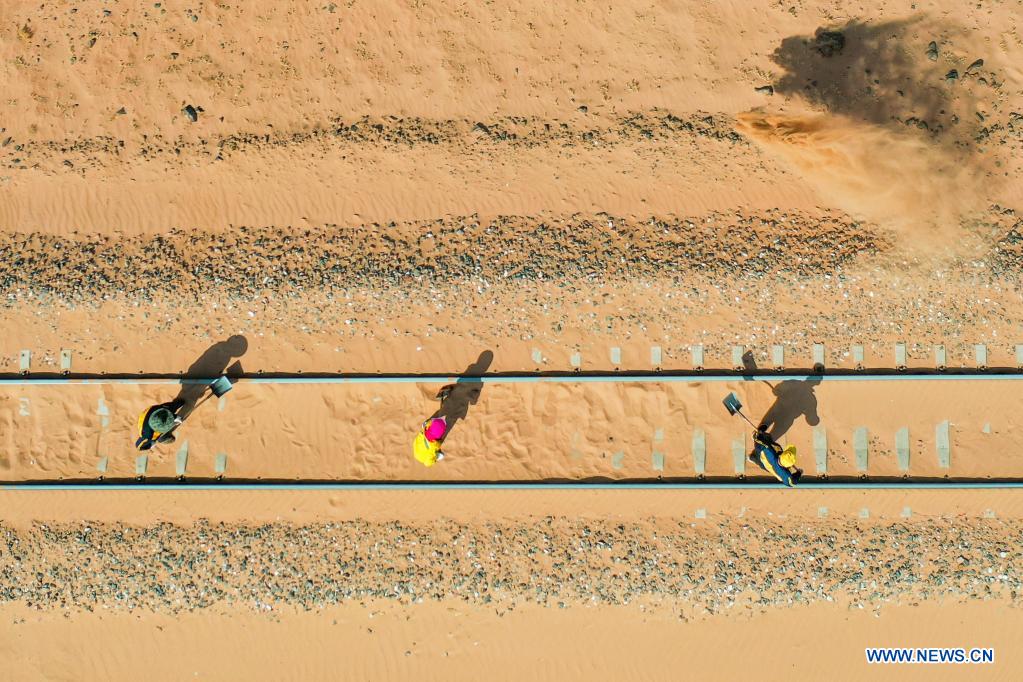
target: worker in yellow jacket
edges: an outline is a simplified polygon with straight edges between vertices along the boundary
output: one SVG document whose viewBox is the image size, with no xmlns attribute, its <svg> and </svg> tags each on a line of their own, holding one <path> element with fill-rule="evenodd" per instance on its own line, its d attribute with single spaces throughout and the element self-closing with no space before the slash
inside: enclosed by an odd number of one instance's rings
<svg viewBox="0 0 1023 682">
<path fill-rule="evenodd" d="M 171 402 L 150 406 L 140 416 L 138 422 L 138 437 L 135 444 L 137 449 L 143 451 L 151 449 L 157 443 L 173 443 L 175 439 L 172 431 L 183 422 L 179 412 L 184 406 L 186 402 L 180 399 Z"/>
<path fill-rule="evenodd" d="M 413 453 L 416 460 L 428 468 L 444 458 L 444 454 L 441 449 L 443 439 L 447 432 L 447 423 L 445 417 L 431 418 L 423 423 L 423 427 L 417 435 L 413 444 Z"/>
</svg>

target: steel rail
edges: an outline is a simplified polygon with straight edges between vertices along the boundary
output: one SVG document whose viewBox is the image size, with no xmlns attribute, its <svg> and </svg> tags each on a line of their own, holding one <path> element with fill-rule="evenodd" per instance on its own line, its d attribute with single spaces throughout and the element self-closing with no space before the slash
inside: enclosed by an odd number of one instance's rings
<svg viewBox="0 0 1023 682">
<path fill-rule="evenodd" d="M 568 374 L 490 375 L 478 377 L 468 377 L 455 374 L 392 375 L 372 376 L 252 376 L 230 377 L 233 383 L 270 384 L 389 384 L 440 383 L 456 382 L 494 384 L 535 383 L 691 383 L 765 381 L 863 382 L 878 381 L 1023 381 L 1023 373 L 867 374 L 762 374 L 752 375 L 730 374 L 696 374 L 636 373 L 620 372 L 602 374 Z M 38 377 L 0 378 L 0 386 L 30 386 L 155 385 L 208 384 L 217 378 L 149 378 L 138 377 L 106 377 L 90 378 Z"/>
<path fill-rule="evenodd" d="M 721 482 L 686 482 L 674 483 L 652 482 L 611 482 L 601 483 L 579 482 L 436 482 L 331 482 L 287 483 L 243 482 L 195 483 L 174 481 L 162 483 L 109 483 L 98 481 L 90 483 L 7 483 L 0 485 L 0 492 L 23 491 L 153 491 L 173 492 L 194 491 L 358 491 L 369 490 L 420 491 L 439 490 L 443 491 L 466 490 L 596 490 L 603 491 L 626 490 L 741 490 L 745 491 L 856 490 L 978 490 L 1023 489 L 1023 481 L 985 482 L 953 481 L 943 482 L 865 482 L 803 483 L 791 490 L 769 481 L 761 483 Z"/>
</svg>

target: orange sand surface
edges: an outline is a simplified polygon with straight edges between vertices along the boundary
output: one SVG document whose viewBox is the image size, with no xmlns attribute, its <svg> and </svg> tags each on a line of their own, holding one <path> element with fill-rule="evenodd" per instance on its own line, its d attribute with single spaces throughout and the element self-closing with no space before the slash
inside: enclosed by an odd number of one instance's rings
<svg viewBox="0 0 1023 682">
<path fill-rule="evenodd" d="M 989 367 L 1014 368 L 1023 333 L 1023 17 L 1019 2 L 773 0 L 414 2 L 4 0 L 0 19 L 0 376 L 15 377 L 28 350 L 31 374 L 60 372 L 61 351 L 71 351 L 73 373 L 251 376 L 256 373 L 453 373 L 690 369 L 692 345 L 704 346 L 706 368 L 733 369 L 732 346 L 750 350 L 746 366 L 771 369 L 772 345 L 784 346 L 786 368 L 810 368 L 812 344 L 824 343 L 827 368 L 854 368 L 853 344 L 863 344 L 866 367 L 894 369 L 894 344 L 905 342 L 909 367 L 933 367 L 939 343 L 951 368 L 976 366 L 975 344 L 987 344 Z M 1023 513 L 1016 490 L 766 490 L 729 491 L 264 491 L 0 492 L 0 677 L 7 679 L 888 679 L 1018 679 Z M 732 478 L 751 431 L 720 404 L 735 389 L 755 420 L 765 414 L 814 476 L 813 424 L 825 428 L 831 476 L 899 477 L 894 433 L 908 426 L 912 477 L 1020 477 L 1012 382 L 541 384 L 460 384 L 443 407 L 433 400 L 439 385 L 273 386 L 240 381 L 226 398 L 200 404 L 172 443 L 148 452 L 146 476 L 208 478 L 221 454 L 230 478 L 393 480 L 691 479 L 696 430 L 706 435 L 707 476 Z M 135 476 L 134 426 L 143 408 L 175 397 L 179 386 L 0 387 L 0 480 L 95 479 Z M 993 667 L 867 667 L 865 645 L 994 646 Z M 410 457 L 415 429 L 439 408 L 455 421 L 441 465 L 427 471 Z M 950 421 L 951 468 L 938 467 L 935 426 Z M 858 471 L 851 434 L 869 428 L 869 464 Z"/>
<path fill-rule="evenodd" d="M 368 604 L 329 608 L 315 613 L 283 612 L 271 617 L 229 612 L 171 617 L 151 614 L 59 614 L 34 612 L 8 606 L 0 608 L 0 655 L 7 679 L 203 679 L 226 680 L 269 679 L 415 679 L 578 680 L 607 679 L 622 680 L 735 679 L 754 674 L 762 680 L 822 679 L 835 680 L 1014 680 L 1023 664 L 1015 633 L 1023 624 L 1021 609 L 991 602 L 975 604 L 931 604 L 885 607 L 878 615 L 837 605 L 798 607 L 751 617 L 717 617 L 698 622 L 682 622 L 674 614 L 645 613 L 640 606 L 552 610 L 529 606 L 502 617 L 490 611 L 443 605 L 404 607 Z M 994 665 L 871 665 L 864 662 L 866 646 L 995 648 Z"/>
<path fill-rule="evenodd" d="M 706 440 L 706 476 L 731 478 L 737 473 L 733 442 L 746 454 L 752 449 L 751 426 L 726 412 L 720 401 L 731 391 L 737 392 L 752 418 L 767 423 L 776 437 L 797 446 L 804 471 L 816 474 L 813 428 L 822 425 L 827 437 L 828 475 L 901 477 L 894 434 L 904 426 L 910 433 L 909 474 L 916 477 L 1015 477 L 1020 470 L 1021 434 L 1010 426 L 1019 383 L 1011 380 L 899 381 L 824 381 L 812 378 L 801 380 L 663 383 L 458 383 L 443 405 L 434 399 L 440 384 L 262 384 L 242 381 L 227 395 L 202 402 L 177 432 L 177 441 L 148 451 L 147 477 L 174 477 L 180 452 L 187 451 L 187 476 L 211 478 L 217 453 L 228 455 L 227 478 L 379 480 L 492 480 L 689 478 L 695 476 L 694 437 L 702 430 Z M 7 480 L 96 478 L 100 459 L 107 458 L 106 478 L 135 477 L 137 416 L 150 405 L 169 401 L 180 392 L 174 385 L 66 385 L 5 386 L 0 392 L 0 471 Z M 434 415 L 447 416 L 451 428 L 443 446 L 448 457 L 430 469 L 411 458 L 411 440 L 424 421 Z M 936 449 L 936 426 L 950 421 L 951 467 L 941 468 Z M 862 426 L 868 428 L 868 466 L 861 473 L 854 452 L 853 432 Z M 179 395 L 194 403 L 204 387 L 186 384 Z M 742 459 L 737 465 L 753 477 L 767 474 Z"/>
<path fill-rule="evenodd" d="M 368 598 L 303 610 L 281 603 L 264 608 L 222 604 L 172 614 L 105 601 L 83 611 L 74 584 L 66 607 L 5 602 L 0 608 L 0 656 L 9 679 L 182 679 L 286 678 L 296 674 L 309 679 L 406 679 L 470 679 L 485 674 L 497 679 L 676 679 L 688 673 L 706 679 L 733 679 L 755 670 L 763 679 L 1013 679 L 1021 664 L 1014 637 L 1021 615 L 1017 602 L 994 596 L 964 602 L 956 597 L 886 601 L 862 608 L 837 593 L 834 602 L 735 609 L 719 615 L 694 612 L 686 599 L 663 594 L 616 606 L 569 602 L 563 607 L 523 601 L 495 601 L 490 608 L 452 598 L 411 604 Z M 398 525 L 425 519 L 463 524 L 454 545 L 475 533 L 479 538 L 520 522 L 547 525 L 558 538 L 565 518 L 600 532 L 606 523 L 640 531 L 648 539 L 694 523 L 692 534 L 711 533 L 726 516 L 754 525 L 775 519 L 774 533 L 783 540 L 788 531 L 813 522 L 812 536 L 858 527 L 866 561 L 874 565 L 868 530 L 896 528 L 893 538 L 958 526 L 954 554 L 971 562 L 1000 547 L 1005 534 L 1018 532 L 1000 524 L 1023 518 L 1020 496 L 1014 491 L 759 491 L 473 492 L 205 492 L 0 492 L 8 538 L 15 533 L 46 532 L 74 517 L 78 529 L 124 522 L 143 530 L 161 522 L 185 529 L 206 518 L 206 534 L 225 524 L 292 524 L 291 536 L 275 537 L 289 555 L 308 541 L 316 523 L 361 523 L 358 543 L 394 543 Z M 867 666 L 865 646 L 993 647 L 996 661 L 993 666 Z M 163 525 L 164 556 L 173 560 L 180 548 Z M 442 550 L 421 536 L 404 551 Z M 122 549 L 95 538 L 88 541 L 118 556 Z M 707 547 L 693 546 L 689 560 L 703 562 Z M 126 577 L 146 567 L 114 563 Z M 662 547 L 657 558 L 687 560 Z M 81 567 L 80 577 L 100 568 L 94 563 Z M 777 553 L 797 557 L 816 550 L 808 549 Z M 707 519 L 693 518 L 698 505 L 709 512 Z M 771 592 L 783 598 L 787 590 L 778 582 Z M 829 518 L 818 519 L 820 505 L 828 505 Z M 866 520 L 856 514 L 866 504 L 872 513 Z M 995 510 L 998 520 L 981 519 L 981 514 Z M 985 527 L 983 543 L 970 534 Z M 502 549 L 502 562 L 519 560 Z M 177 654 L 155 664 L 169 650 Z"/>
<path fill-rule="evenodd" d="M 43 3 L 14 0 L 0 6 L 0 59 L 5 93 L 0 110 L 0 323 L 5 330 L 0 371 L 16 371 L 18 350 L 33 350 L 35 371 L 54 369 L 61 348 L 73 350 L 77 372 L 181 372 L 212 341 L 238 332 L 250 338 L 249 366 L 268 371 L 460 371 L 484 347 L 496 351 L 494 370 L 565 369 L 576 351 L 587 369 L 614 369 L 609 349 L 623 348 L 622 368 L 649 369 L 650 345 L 663 348 L 666 367 L 687 366 L 689 344 L 707 344 L 709 366 L 726 367 L 730 344 L 742 343 L 766 360 L 772 342 L 786 345 L 792 366 L 809 366 L 810 343 L 828 343 L 828 364 L 850 366 L 849 345 L 863 343 L 871 366 L 892 367 L 892 343 L 905 340 L 912 361 L 932 363 L 931 344 L 946 343 L 951 367 L 972 363 L 972 343 L 989 343 L 993 364 L 1014 365 L 1012 344 L 1022 341 L 1019 289 L 1023 43 L 1015 4 L 968 6 L 872 0 L 851 8 L 839 2 L 546 3 L 530 0 L 499 4 L 322 2 L 163 3 L 111 8 L 98 0 Z M 842 32 L 841 50 L 819 41 L 818 29 Z"/>
</svg>

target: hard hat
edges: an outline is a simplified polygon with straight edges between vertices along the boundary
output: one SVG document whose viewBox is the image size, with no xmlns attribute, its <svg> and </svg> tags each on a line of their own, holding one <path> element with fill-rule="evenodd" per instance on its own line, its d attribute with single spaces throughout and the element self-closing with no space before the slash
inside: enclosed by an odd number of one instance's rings
<svg viewBox="0 0 1023 682">
<path fill-rule="evenodd" d="M 446 418 L 440 417 L 442 418 L 435 418 L 430 421 L 425 430 L 426 439 L 433 441 L 439 440 L 444 437 L 447 430 Z"/>
<path fill-rule="evenodd" d="M 153 411 L 150 415 L 148 421 L 149 427 L 158 433 L 165 433 L 173 427 L 174 423 L 174 415 L 168 408 L 160 407 Z"/>
<path fill-rule="evenodd" d="M 782 466 L 788 468 L 796 465 L 796 447 L 793 445 L 788 445 L 784 450 L 779 457 L 779 462 Z"/>
</svg>

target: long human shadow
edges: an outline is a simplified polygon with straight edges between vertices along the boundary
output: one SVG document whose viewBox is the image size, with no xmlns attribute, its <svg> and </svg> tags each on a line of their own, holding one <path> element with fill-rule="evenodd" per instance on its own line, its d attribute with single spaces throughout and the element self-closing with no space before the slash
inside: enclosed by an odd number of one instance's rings
<svg viewBox="0 0 1023 682">
<path fill-rule="evenodd" d="M 493 361 L 493 352 L 488 350 L 482 352 L 474 363 L 470 364 L 455 383 L 442 387 L 436 397 L 442 401 L 440 407 L 429 419 L 444 417 L 448 426 L 445 438 L 450 434 L 456 424 L 466 417 L 470 406 L 477 403 L 484 386 L 481 378 L 489 368 Z"/>
<path fill-rule="evenodd" d="M 771 388 L 775 401 L 764 414 L 760 421 L 767 429 L 770 436 L 776 440 L 784 435 L 801 415 L 810 426 L 817 426 L 820 421 L 817 410 L 818 406 L 815 389 L 822 381 L 822 367 L 814 366 L 815 374 L 803 380 L 786 380 L 773 384 L 765 380 L 762 382 Z M 748 351 L 742 357 L 744 372 L 743 379 L 750 382 L 759 369 L 752 353 Z"/>
<path fill-rule="evenodd" d="M 240 376 L 244 371 L 239 359 L 248 351 L 248 341 L 243 335 L 235 335 L 210 347 L 188 368 L 184 375 L 185 378 L 215 378 L 223 374 L 230 376 Z M 203 384 L 183 384 L 176 399 L 184 403 L 180 413 L 182 419 L 186 419 L 194 409 L 207 387 Z"/>
<path fill-rule="evenodd" d="M 787 432 L 799 417 L 804 417 L 808 425 L 815 426 L 819 424 L 818 405 L 815 390 L 823 378 L 819 375 L 814 375 L 802 380 L 786 380 L 772 386 L 772 391 L 776 399 L 761 419 L 761 424 L 765 425 L 771 437 L 777 440 Z"/>
</svg>

